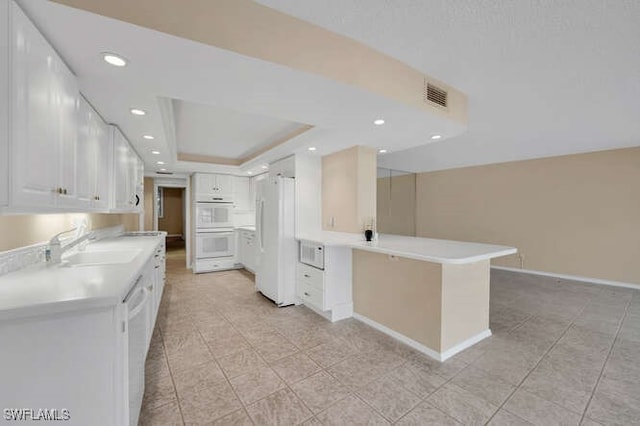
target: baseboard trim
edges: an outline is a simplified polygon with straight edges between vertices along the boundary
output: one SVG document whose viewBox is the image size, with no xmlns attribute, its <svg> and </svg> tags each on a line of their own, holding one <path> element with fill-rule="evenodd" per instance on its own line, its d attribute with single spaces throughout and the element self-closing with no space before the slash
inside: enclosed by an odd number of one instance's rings
<svg viewBox="0 0 640 426">
<path fill-rule="evenodd" d="M 466 349 L 470 347 L 484 339 L 489 337 L 493 334 L 489 328 L 479 333 L 441 353 L 442 360 L 445 360 Z"/>
<path fill-rule="evenodd" d="M 640 285 L 636 284 L 616 281 L 579 276 L 563 274 L 552 273 L 540 271 L 515 268 L 496 266 L 491 266 L 492 269 L 536 275 L 545 276 L 569 280 L 586 282 L 599 285 L 627 288 L 636 289 L 636 290 L 640 289 Z"/>
<path fill-rule="evenodd" d="M 444 361 L 440 353 L 389 328 L 369 318 L 354 312 L 352 317 L 400 341 L 422 353 L 438 361 Z"/>
<path fill-rule="evenodd" d="M 482 340 L 492 335 L 490 328 L 477 334 L 447 350 L 440 353 L 381 324 L 369 318 L 354 312 L 352 317 L 396 339 L 418 351 L 438 361 L 442 362 Z"/>
</svg>

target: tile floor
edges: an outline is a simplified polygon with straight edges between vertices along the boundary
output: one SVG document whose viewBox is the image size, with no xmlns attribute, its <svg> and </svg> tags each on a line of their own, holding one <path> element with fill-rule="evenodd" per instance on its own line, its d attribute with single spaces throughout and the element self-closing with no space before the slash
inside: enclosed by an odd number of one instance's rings
<svg viewBox="0 0 640 426">
<path fill-rule="evenodd" d="M 141 425 L 221 424 L 254 425 L 385 424 L 420 425 L 479 424 L 502 425 L 640 424 L 640 292 L 498 271 L 491 272 L 491 327 L 495 335 L 443 363 L 436 362 L 357 321 L 347 320 L 332 324 L 303 307 L 278 308 L 255 292 L 251 275 L 238 271 L 194 275 L 184 269 L 184 257 L 168 256 L 167 284 L 146 366 L 147 378 Z"/>
</svg>

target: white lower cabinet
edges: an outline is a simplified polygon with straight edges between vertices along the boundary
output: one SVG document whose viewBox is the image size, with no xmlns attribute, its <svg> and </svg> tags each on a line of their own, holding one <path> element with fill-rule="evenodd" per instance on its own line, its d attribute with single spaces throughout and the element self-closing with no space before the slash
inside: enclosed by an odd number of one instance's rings
<svg viewBox="0 0 640 426">
<path fill-rule="evenodd" d="M 67 410 L 70 425 L 137 425 L 144 387 L 144 365 L 164 283 L 164 243 L 160 243 L 155 253 L 135 281 L 127 298 L 116 306 L 101 307 L 0 321 L 0 340 L 4 343 L 0 352 L 0 372 L 4 385 L 0 386 L 0 400 L 3 408 L 56 409 L 61 416 Z"/>
<path fill-rule="evenodd" d="M 254 274 L 256 270 L 257 256 L 256 246 L 255 231 L 245 230 L 239 230 L 238 245 L 238 262 L 242 264 L 245 268 Z"/>
<path fill-rule="evenodd" d="M 351 317 L 353 313 L 352 288 L 352 253 L 351 248 L 330 246 L 324 246 L 325 266 L 323 270 L 298 262 L 296 273 L 296 293 L 301 302 L 330 320 L 335 321 Z"/>
</svg>

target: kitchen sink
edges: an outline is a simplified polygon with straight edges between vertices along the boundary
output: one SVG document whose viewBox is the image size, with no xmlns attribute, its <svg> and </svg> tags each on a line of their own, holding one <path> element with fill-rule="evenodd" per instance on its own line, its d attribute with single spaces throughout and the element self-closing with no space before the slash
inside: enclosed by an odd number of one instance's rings
<svg viewBox="0 0 640 426">
<path fill-rule="evenodd" d="M 132 249 L 128 250 L 108 251 L 81 251 L 65 257 L 61 260 L 64 266 L 90 266 L 116 264 L 123 264 L 131 262 L 140 254 L 141 250 L 137 249 Z"/>
</svg>

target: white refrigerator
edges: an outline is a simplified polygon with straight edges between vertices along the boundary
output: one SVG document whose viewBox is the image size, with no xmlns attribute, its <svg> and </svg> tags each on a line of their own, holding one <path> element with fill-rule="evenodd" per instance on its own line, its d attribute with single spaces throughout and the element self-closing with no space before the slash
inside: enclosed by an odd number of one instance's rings
<svg viewBox="0 0 640 426">
<path fill-rule="evenodd" d="M 256 274 L 256 288 L 265 296 L 273 301 L 279 306 L 286 306 L 296 303 L 295 288 L 295 274 L 297 259 L 297 242 L 295 238 L 295 179 L 278 176 L 267 178 L 258 182 L 256 214 L 256 228 L 258 244 L 258 250 Z"/>
</svg>

